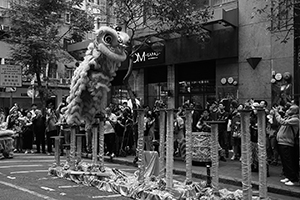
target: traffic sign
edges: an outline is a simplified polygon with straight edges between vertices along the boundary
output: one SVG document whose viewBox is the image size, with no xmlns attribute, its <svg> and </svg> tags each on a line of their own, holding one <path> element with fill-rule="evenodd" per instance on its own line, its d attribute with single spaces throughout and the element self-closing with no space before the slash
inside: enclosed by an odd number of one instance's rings
<svg viewBox="0 0 300 200">
<path fill-rule="evenodd" d="M 21 87 L 22 85 L 22 70 L 21 66 L 17 65 L 0 65 L 0 86 L 5 87 Z"/>
</svg>

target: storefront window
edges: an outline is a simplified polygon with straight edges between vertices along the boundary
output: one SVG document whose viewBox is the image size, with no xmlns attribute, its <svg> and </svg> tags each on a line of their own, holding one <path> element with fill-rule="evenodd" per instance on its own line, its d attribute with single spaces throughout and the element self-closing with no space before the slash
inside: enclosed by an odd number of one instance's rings
<svg viewBox="0 0 300 200">
<path fill-rule="evenodd" d="M 186 102 L 192 102 L 197 104 L 204 108 L 207 102 L 213 101 L 215 98 L 215 81 L 213 80 L 199 80 L 195 81 L 183 81 L 179 82 L 178 89 L 179 87 L 179 105 L 183 105 Z"/>
<path fill-rule="evenodd" d="M 167 82 L 162 82 L 160 83 L 149 83 L 148 86 L 148 104 L 151 108 L 156 104 L 154 103 L 159 101 L 165 105 L 167 105 L 168 92 L 167 87 Z"/>
<path fill-rule="evenodd" d="M 120 104 L 124 102 L 127 102 L 128 99 L 130 99 L 127 91 L 125 88 L 125 86 L 113 86 L 111 91 L 112 93 L 112 102 L 116 104 Z"/>
</svg>

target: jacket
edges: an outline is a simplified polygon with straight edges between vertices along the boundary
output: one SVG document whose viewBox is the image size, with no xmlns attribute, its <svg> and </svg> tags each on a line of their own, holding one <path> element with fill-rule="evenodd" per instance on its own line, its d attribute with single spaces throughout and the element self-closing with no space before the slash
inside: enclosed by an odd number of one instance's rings
<svg viewBox="0 0 300 200">
<path fill-rule="evenodd" d="M 279 123 L 281 125 L 279 129 L 277 134 L 277 138 L 278 144 L 283 145 L 285 145 L 293 147 L 295 142 L 295 136 L 299 135 L 297 134 L 299 130 L 299 118 L 297 114 L 295 114 L 286 118 L 282 118 L 279 113 L 275 113 L 276 119 Z"/>
</svg>

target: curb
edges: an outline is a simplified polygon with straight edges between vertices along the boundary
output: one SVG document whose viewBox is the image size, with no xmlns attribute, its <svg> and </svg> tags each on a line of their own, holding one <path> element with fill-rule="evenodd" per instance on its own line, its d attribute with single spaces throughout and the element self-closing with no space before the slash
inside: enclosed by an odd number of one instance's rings
<svg viewBox="0 0 300 200">
<path fill-rule="evenodd" d="M 276 194 L 284 195 L 292 197 L 298 197 L 300 196 L 300 192 L 294 191 L 292 186 L 290 190 L 283 189 L 279 186 L 272 184 L 268 184 L 267 188 L 268 192 Z M 219 182 L 225 184 L 241 187 L 242 187 L 242 180 L 224 176 L 219 176 Z M 113 160 L 108 157 L 104 157 L 104 161 L 107 162 L 119 164 L 124 165 L 133 166 L 137 167 L 137 164 L 135 164 L 131 161 L 125 160 L 127 159 L 114 158 Z M 206 180 L 207 176 L 206 174 L 192 172 L 192 177 L 194 178 Z M 187 171 L 180 169 L 173 168 L 173 174 L 185 176 Z M 255 191 L 259 189 L 259 182 L 255 181 L 252 181 L 252 187 Z M 91 155 L 87 155 L 85 158 L 91 158 Z"/>
</svg>

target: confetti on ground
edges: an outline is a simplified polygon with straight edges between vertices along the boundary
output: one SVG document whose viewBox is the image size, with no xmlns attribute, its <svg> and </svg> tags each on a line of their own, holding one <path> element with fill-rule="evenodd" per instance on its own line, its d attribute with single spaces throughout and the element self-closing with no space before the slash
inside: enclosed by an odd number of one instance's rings
<svg viewBox="0 0 300 200">
<path fill-rule="evenodd" d="M 42 186 L 41 188 L 48 191 L 55 191 L 55 190 L 51 188 L 45 187 Z"/>
</svg>

